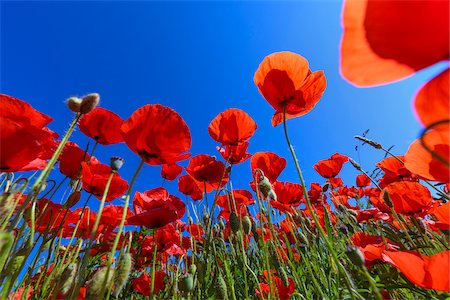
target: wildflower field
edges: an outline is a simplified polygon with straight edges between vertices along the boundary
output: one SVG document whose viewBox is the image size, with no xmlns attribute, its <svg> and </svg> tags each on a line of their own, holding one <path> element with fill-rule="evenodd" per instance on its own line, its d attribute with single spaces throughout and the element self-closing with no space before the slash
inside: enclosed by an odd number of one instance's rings
<svg viewBox="0 0 450 300">
<path fill-rule="evenodd" d="M 177 111 L 166 105 L 149 102 L 127 116 L 108 109 L 108 100 L 97 93 L 69 97 L 63 105 L 73 116 L 64 132 L 51 130 L 53 118 L 45 113 L 46 108 L 14 95 L 0 93 L 0 299 L 329 299 L 450 299 L 450 110 L 448 66 L 416 91 L 413 101 L 413 109 L 423 129 L 405 153 L 397 153 L 365 132 L 354 137 L 357 144 L 384 157 L 374 165 L 364 168 L 357 158 L 337 153 L 316 162 L 312 168 L 323 179 L 316 183 L 303 176 L 302 149 L 290 132 L 296 119 L 311 113 L 327 91 L 327 70 L 311 68 L 307 58 L 300 53 L 285 50 L 269 53 L 254 67 L 253 88 L 259 92 L 259 105 L 271 105 L 274 114 L 253 116 L 239 108 L 225 108 L 204 128 L 217 147 L 193 154 L 191 126 Z M 341 77 L 359 87 L 369 87 L 398 81 L 449 58 L 449 1 L 357 1 L 344 1 L 342 9 L 343 34 L 340 49 Z M 270 122 L 279 132 L 290 156 L 285 157 L 267 150 L 247 152 L 260 122 Z M 125 144 L 128 152 L 109 155 L 108 148 L 119 143 Z M 147 168 L 158 169 L 159 178 L 143 178 L 142 172 Z M 340 173 L 344 166 L 353 170 L 352 181 L 342 180 Z M 124 165 L 132 165 L 133 173 L 128 177 L 120 175 Z M 291 182 L 278 179 L 292 165 Z M 82 132 L 83 140 L 74 142 L 73 134 Z M 243 173 L 249 174 L 250 182 L 239 182 Z M 402 113 L 411 112 L 407 106 Z"/>
</svg>

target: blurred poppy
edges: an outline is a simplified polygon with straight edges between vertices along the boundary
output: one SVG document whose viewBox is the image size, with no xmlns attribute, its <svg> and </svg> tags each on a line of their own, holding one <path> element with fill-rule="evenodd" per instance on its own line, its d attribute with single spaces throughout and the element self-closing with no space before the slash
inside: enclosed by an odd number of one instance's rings
<svg viewBox="0 0 450 300">
<path fill-rule="evenodd" d="M 189 196 L 194 200 L 201 200 L 203 197 L 203 193 L 201 189 L 199 187 L 194 179 L 189 175 L 184 175 L 178 178 L 178 190 L 182 193 L 187 196 Z"/>
<path fill-rule="evenodd" d="M 359 187 L 366 187 L 371 185 L 371 181 L 369 177 L 367 175 L 363 174 L 358 174 L 356 178 L 356 185 Z"/>
<path fill-rule="evenodd" d="M 163 178 L 170 181 L 175 179 L 180 175 L 182 171 L 182 167 L 176 164 L 177 163 L 174 163 L 170 164 L 164 164 L 162 165 L 161 176 Z"/>
<path fill-rule="evenodd" d="M 186 209 L 184 203 L 177 197 L 168 193 L 165 189 L 160 187 L 147 191 L 143 193 L 137 192 L 133 199 L 133 206 L 135 214 L 127 219 L 129 224 L 143 226 L 152 229 L 158 228 L 181 218 L 184 214 Z"/>
<path fill-rule="evenodd" d="M 4 94 L 0 94 L 0 126 L 1 130 L 0 141 L 0 172 L 14 172 L 43 169 L 47 164 L 46 160 L 50 159 L 57 146 L 55 140 L 59 135 L 45 127 L 53 119 L 48 116 L 39 112 L 26 102 Z"/>
<path fill-rule="evenodd" d="M 276 275 L 271 274 L 271 278 L 274 283 L 276 288 L 276 292 L 279 300 L 285 300 L 290 299 L 291 295 L 295 292 L 295 283 L 292 278 L 288 278 L 288 284 L 289 285 L 285 286 L 282 279 Z M 263 282 L 259 284 L 260 288 L 255 290 L 255 292 L 259 299 L 267 299 L 270 294 L 270 288 L 269 284 Z M 267 270 L 262 273 L 264 273 L 263 280 L 267 282 L 269 279 L 269 274 Z M 263 294 L 262 296 L 260 291 L 261 289 Z M 272 269 L 271 271 L 273 274 L 274 272 Z"/>
<path fill-rule="evenodd" d="M 286 159 L 283 158 L 272 152 L 256 152 L 252 157 L 250 163 L 252 174 L 254 174 L 255 170 L 258 169 L 262 170 L 271 183 L 275 182 L 279 176 L 286 166 Z"/>
<path fill-rule="evenodd" d="M 344 155 L 338 154 L 340 153 L 335 153 L 328 159 L 318 161 L 313 167 L 322 177 L 326 178 L 330 178 L 334 177 L 340 172 L 342 168 L 344 163 L 348 161 L 348 157 Z"/>
<path fill-rule="evenodd" d="M 232 191 L 234 192 L 232 197 L 231 194 L 222 195 L 217 197 L 217 205 L 224 209 L 220 211 L 218 218 L 222 217 L 229 221 L 229 215 L 230 215 L 231 211 L 235 211 L 239 217 L 247 215 L 247 206 L 256 203 L 252 198 L 252 194 L 248 191 L 244 189 L 236 189 Z"/>
<path fill-rule="evenodd" d="M 111 166 L 101 163 L 93 157 L 92 157 L 89 164 L 82 162 L 82 186 L 84 190 L 92 194 L 100 200 L 102 197 L 109 177 L 111 173 Z M 128 182 L 120 177 L 120 175 L 115 171 L 106 197 L 106 202 L 109 202 L 123 195 L 128 189 Z"/>
<path fill-rule="evenodd" d="M 372 0 L 356 1 L 346 0 L 343 7 L 343 25 L 344 29 L 341 46 L 341 72 L 346 79 L 358 86 L 368 86 L 377 85 L 399 80 L 449 57 L 449 1 L 382 1 Z"/>
<path fill-rule="evenodd" d="M 57 235 L 61 235 L 64 237 L 70 236 L 72 232 L 68 225 L 73 216 L 71 211 L 64 208 L 63 205 L 55 203 L 49 200 L 45 199 L 40 199 L 37 203 L 36 210 L 37 214 L 36 219 L 36 231 L 43 233 L 47 231 L 50 233 Z"/>
<path fill-rule="evenodd" d="M 120 225 L 124 207 L 123 206 L 113 205 L 108 205 L 103 208 L 100 220 L 100 224 L 98 230 L 99 231 L 111 231 L 113 230 Z M 127 218 L 132 216 L 133 214 L 129 208 L 127 208 L 127 212 L 126 216 Z"/>
<path fill-rule="evenodd" d="M 98 107 L 88 113 L 83 115 L 80 119 L 78 123 L 81 132 L 82 132 L 87 136 L 93 139 L 100 144 L 104 145 L 108 145 L 123 142 L 123 138 L 121 134 L 120 129 L 124 121 L 121 117 L 111 111 L 103 108 Z"/>
<path fill-rule="evenodd" d="M 424 186 L 419 183 L 415 182 L 403 181 L 405 182 L 395 182 L 390 184 L 383 189 L 380 194 L 380 197 L 384 197 L 384 193 L 388 193 L 389 197 L 393 204 L 394 208 L 397 213 L 408 214 L 419 213 L 427 210 L 431 208 L 430 205 L 432 203 L 433 199 L 429 190 Z"/>
<path fill-rule="evenodd" d="M 246 152 L 247 148 L 248 148 L 249 144 L 248 142 L 243 142 L 240 144 L 235 146 L 229 145 L 222 146 L 220 147 L 216 147 L 216 148 L 222 156 L 227 163 L 232 164 L 238 164 L 243 162 L 250 158 L 252 155 Z"/>
<path fill-rule="evenodd" d="M 148 104 L 135 111 L 130 118 L 125 121 L 121 128 L 123 138 L 125 142 L 132 151 L 136 153 L 147 163 L 151 165 L 157 165 L 177 162 L 188 158 L 190 154 L 184 152 L 188 151 L 191 145 L 191 136 L 188 127 L 179 114 L 172 109 L 158 104 Z"/>
<path fill-rule="evenodd" d="M 450 225 L 450 202 L 445 203 L 431 210 L 430 213 L 432 213 L 434 217 L 436 217 L 439 222 Z"/>
<path fill-rule="evenodd" d="M 70 141 L 68 141 L 64 147 L 62 152 L 59 158 L 59 169 L 61 173 L 67 176 L 72 179 L 75 179 L 81 172 L 81 163 L 88 161 L 90 156 L 75 143 Z"/>
<path fill-rule="evenodd" d="M 147 273 L 142 273 L 139 277 L 132 280 L 132 285 L 134 290 L 141 294 L 145 296 L 150 296 L 151 276 Z M 155 273 L 153 294 L 157 294 L 162 290 L 165 288 L 164 278 L 166 277 L 165 271 L 159 270 L 155 272 Z"/>
<path fill-rule="evenodd" d="M 436 122 L 450 119 L 449 84 L 449 69 L 447 69 L 431 80 L 420 89 L 416 96 L 414 104 L 417 116 L 424 126 L 428 126 Z"/>
<path fill-rule="evenodd" d="M 424 179 L 446 183 L 450 183 L 450 166 L 440 160 L 422 146 L 420 139 L 418 139 L 411 144 L 405 156 L 405 166 L 408 170 Z M 430 130 L 423 137 L 424 143 L 436 154 L 450 162 L 450 151 L 449 132 L 434 130 Z"/>
<path fill-rule="evenodd" d="M 196 182 L 201 191 L 210 192 L 214 189 L 218 189 L 224 185 L 228 182 L 228 173 L 225 166 L 221 161 L 217 161 L 215 157 L 210 156 L 206 154 L 200 154 L 191 158 L 187 167 L 186 171 Z"/>
<path fill-rule="evenodd" d="M 350 239 L 354 245 L 358 247 L 364 256 L 366 261 L 373 261 L 382 259 L 382 253 L 386 250 L 386 246 L 383 240 L 383 236 L 375 236 L 362 232 L 356 232 Z M 388 249 L 394 250 L 398 248 L 398 246 L 392 243 L 386 239 Z"/>
<path fill-rule="evenodd" d="M 230 108 L 215 117 L 208 126 L 208 132 L 213 139 L 223 145 L 238 145 L 249 140 L 257 128 L 257 125 L 251 117 L 244 111 L 236 108 Z"/>
<path fill-rule="evenodd" d="M 391 251 L 385 250 L 382 254 L 383 261 L 384 261 L 392 265 L 398 269 L 413 283 L 425 289 L 431 289 L 448 292 L 450 291 L 450 250 L 444 251 L 431 256 L 426 256 L 415 251 Z"/>
<path fill-rule="evenodd" d="M 308 61 L 303 57 L 297 54 L 290 52 L 277 52 L 266 56 L 259 66 L 254 76 L 254 82 L 257 86 L 261 94 L 276 111 L 272 119 L 272 125 L 275 126 L 284 121 L 283 120 L 284 107 L 286 106 L 286 119 L 304 115 L 313 109 L 320 99 L 326 87 L 326 81 L 323 71 L 310 72 Z"/>
<path fill-rule="evenodd" d="M 331 177 L 326 180 L 326 183 L 329 184 L 330 188 L 333 189 L 339 188 L 344 186 L 344 183 L 342 179 L 338 177 Z"/>
<path fill-rule="evenodd" d="M 273 184 L 273 188 L 277 196 L 277 199 L 270 202 L 273 207 L 276 208 L 282 212 L 287 212 L 300 205 L 300 204 L 304 199 L 302 187 L 300 184 L 296 184 L 289 182 L 278 182 L 278 181 Z"/>
</svg>

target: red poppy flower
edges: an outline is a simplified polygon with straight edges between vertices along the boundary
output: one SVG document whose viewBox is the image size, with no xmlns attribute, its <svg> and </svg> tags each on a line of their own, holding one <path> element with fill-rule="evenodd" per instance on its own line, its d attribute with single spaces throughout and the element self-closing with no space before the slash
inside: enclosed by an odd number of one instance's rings
<svg viewBox="0 0 450 300">
<path fill-rule="evenodd" d="M 80 129 L 80 131 L 100 144 L 104 145 L 108 145 L 123 142 L 123 137 L 122 137 L 120 129 L 124 121 L 121 117 L 111 111 L 103 108 L 98 107 L 93 110 L 87 114 L 84 114 L 79 121 L 78 125 Z"/>
<path fill-rule="evenodd" d="M 201 154 L 195 156 L 191 158 L 188 165 L 186 169 L 187 173 L 196 181 L 198 186 L 202 191 L 206 192 L 210 192 L 214 189 L 218 189 L 227 183 L 228 179 L 228 173 L 225 166 L 221 161 L 217 161 L 215 157 L 210 156 L 206 154 Z"/>
<path fill-rule="evenodd" d="M 176 164 L 177 163 L 174 163 L 170 164 L 164 164 L 162 165 L 161 176 L 163 178 L 170 181 L 175 179 L 180 175 L 182 171 L 182 167 Z"/>
<path fill-rule="evenodd" d="M 100 221 L 99 229 L 98 230 L 99 232 L 109 230 L 109 231 L 113 230 L 120 225 L 121 220 L 123 212 L 123 206 L 112 205 L 108 205 L 103 208 L 101 216 Z M 132 216 L 133 214 L 130 209 L 127 209 L 127 218 Z"/>
<path fill-rule="evenodd" d="M 426 256 L 415 251 L 391 251 L 385 250 L 382 254 L 383 260 L 397 268 L 413 283 L 425 289 L 431 289 L 448 292 L 450 291 L 450 252 L 449 250 L 438 253 L 432 256 Z"/>
<path fill-rule="evenodd" d="M 416 174 L 425 179 L 447 183 L 450 183 L 450 167 L 433 156 L 433 154 L 424 149 L 419 139 L 411 144 L 404 158 L 406 168 L 413 173 Z M 450 143 L 449 132 L 437 130 L 433 130 L 426 133 L 423 137 L 424 143 L 435 153 L 450 162 Z"/>
<path fill-rule="evenodd" d="M 429 209 L 433 199 L 429 190 L 424 186 L 419 183 L 415 182 L 404 181 L 402 182 L 396 182 L 392 183 L 387 186 L 381 191 L 380 196 L 381 198 L 387 192 L 396 212 L 404 214 L 418 213 Z"/>
<path fill-rule="evenodd" d="M 187 196 L 189 196 L 194 200 L 201 200 L 203 197 L 203 193 L 194 179 L 189 175 L 185 175 L 178 178 L 178 190 L 182 193 Z"/>
<path fill-rule="evenodd" d="M 84 190 L 92 194 L 100 200 L 103 196 L 104 191 L 109 177 L 111 173 L 111 167 L 105 164 L 100 163 L 100 162 L 92 157 L 89 164 L 82 162 L 82 186 Z M 128 189 L 128 182 L 120 177 L 120 175 L 115 171 L 106 198 L 106 202 L 109 202 L 123 195 Z"/>
<path fill-rule="evenodd" d="M 384 175 L 379 179 L 379 186 L 382 188 L 393 182 L 408 180 L 408 181 L 415 180 L 412 176 L 411 172 L 405 167 L 405 165 L 396 158 L 391 156 L 392 157 L 388 157 L 377 163 L 377 165 L 380 169 L 384 171 Z M 398 156 L 399 159 L 403 161 L 406 159 L 402 156 Z"/>
<path fill-rule="evenodd" d="M 68 226 L 67 221 L 72 218 L 72 212 L 67 210 L 60 204 L 58 204 L 46 199 L 41 199 L 37 203 L 37 207 L 36 209 L 37 213 L 36 220 L 36 230 L 42 233 L 47 231 L 54 234 L 59 235 L 62 233 L 62 236 L 65 237 L 69 236 L 72 232 Z"/>
<path fill-rule="evenodd" d="M 166 253 L 175 250 L 177 251 L 181 249 L 181 232 L 186 228 L 185 224 L 178 220 L 176 222 L 170 223 L 161 227 L 157 229 L 155 236 L 156 240 L 153 239 L 153 236 L 147 236 L 145 237 L 141 247 L 141 254 L 151 259 L 153 255 L 154 249 L 155 244 L 158 252 L 164 252 Z"/>
<path fill-rule="evenodd" d="M 144 273 L 137 278 L 132 280 L 132 285 L 135 291 L 145 296 L 150 296 L 151 280 L 150 274 Z M 165 286 L 164 279 L 166 276 L 165 272 L 161 270 L 155 272 L 154 284 L 154 288 L 153 293 L 157 295 L 160 291 L 164 290 Z"/>
<path fill-rule="evenodd" d="M 327 197 L 325 193 L 323 193 L 323 189 L 321 185 L 318 183 L 311 183 L 310 188 L 309 192 L 308 190 L 308 195 L 310 199 L 311 203 L 315 203 L 322 202 L 326 201 Z"/>
<path fill-rule="evenodd" d="M 386 1 L 366 0 L 364 1 L 345 1 L 343 9 L 343 23 L 344 31 L 341 46 L 341 72 L 346 79 L 359 86 L 368 86 L 382 84 L 399 80 L 449 57 L 449 1 Z"/>
<path fill-rule="evenodd" d="M 184 214 L 186 209 L 184 203 L 177 197 L 169 194 L 165 189 L 160 187 L 147 191 L 143 193 L 137 192 L 134 197 L 133 202 L 133 207 L 135 212 L 134 216 L 128 218 L 128 224 L 133 225 L 145 226 L 148 228 L 153 229 L 158 228 L 181 218 Z"/>
<path fill-rule="evenodd" d="M 215 117 L 208 126 L 208 132 L 213 139 L 223 145 L 238 145 L 249 140 L 257 128 L 257 125 L 251 117 L 245 112 L 239 109 L 234 108 L 230 108 Z"/>
<path fill-rule="evenodd" d="M 383 241 L 383 236 L 375 236 L 362 232 L 357 232 L 350 238 L 353 244 L 358 247 L 364 256 L 366 261 L 370 261 L 381 260 L 383 251 L 385 251 L 386 247 Z M 387 240 L 386 241 L 389 249 L 393 250 L 399 247 L 392 243 Z"/>
<path fill-rule="evenodd" d="M 135 111 L 129 119 L 125 121 L 121 128 L 122 134 L 125 142 L 132 151 L 136 153 L 150 165 L 157 165 L 177 162 L 188 158 L 190 154 L 184 152 L 188 151 L 191 145 L 191 136 L 188 127 L 180 115 L 170 108 L 157 104 L 150 104 L 142 107 Z"/>
<path fill-rule="evenodd" d="M 53 121 L 50 117 L 37 111 L 27 103 L 11 96 L 0 94 L 0 126 L 1 130 L 0 141 L 0 172 L 14 172 L 21 171 L 36 170 L 44 168 L 48 159 L 51 158 L 56 147 L 55 139 L 58 135 L 44 126 Z"/>
<path fill-rule="evenodd" d="M 266 56 L 259 66 L 254 76 L 254 81 L 263 96 L 276 111 L 272 119 L 272 125 L 275 126 L 283 121 L 284 106 L 286 106 L 286 119 L 304 115 L 313 109 L 320 99 L 326 87 L 326 81 L 323 71 L 310 72 L 308 61 L 303 57 L 297 54 L 290 52 L 277 52 Z"/>
<path fill-rule="evenodd" d="M 59 169 L 61 173 L 67 176 L 72 179 L 75 179 L 81 172 L 81 163 L 88 161 L 90 156 L 76 144 L 70 141 L 66 143 L 66 144 L 59 158 Z"/>
<path fill-rule="evenodd" d="M 252 155 L 246 152 L 247 148 L 248 148 L 249 144 L 248 142 L 244 142 L 240 144 L 235 146 L 228 145 L 219 147 L 216 147 L 216 148 L 222 156 L 227 163 L 232 164 L 238 164 L 243 162 L 250 158 Z"/>
<path fill-rule="evenodd" d="M 344 155 L 338 154 L 340 153 L 335 153 L 329 159 L 321 160 L 314 165 L 313 167 L 322 177 L 326 178 L 330 178 L 334 177 L 340 172 L 342 168 L 344 163 L 348 161 L 348 157 Z"/>
<path fill-rule="evenodd" d="M 257 152 L 252 156 L 250 164 L 253 175 L 256 169 L 261 169 L 264 173 L 264 175 L 268 178 L 271 183 L 275 182 L 279 176 L 286 166 L 286 159 L 283 158 L 272 152 Z"/>
<path fill-rule="evenodd" d="M 366 187 L 371 185 L 371 181 L 369 177 L 367 175 L 363 174 L 358 174 L 356 178 L 356 185 L 359 187 Z"/>
<path fill-rule="evenodd" d="M 304 199 L 302 187 L 300 184 L 296 184 L 288 182 L 276 182 L 273 184 L 273 188 L 277 196 L 277 200 L 273 200 L 270 202 L 273 207 L 276 208 L 282 212 L 292 211 L 294 207 L 299 206 Z"/>
<path fill-rule="evenodd" d="M 233 197 L 230 196 L 232 194 L 222 195 L 217 198 L 217 205 L 224 209 L 219 213 L 219 217 L 223 217 L 228 220 L 230 212 L 233 211 L 235 206 L 238 211 L 243 213 L 240 215 L 247 215 L 246 210 L 246 206 L 256 203 L 252 198 L 252 194 L 248 191 L 243 189 L 237 189 L 233 191 Z M 234 200 L 234 205 L 233 202 L 233 198 Z"/>
<path fill-rule="evenodd" d="M 273 274 L 275 270 L 270 270 L 271 274 L 271 278 L 275 284 L 276 290 L 277 295 L 280 300 L 285 300 L 290 299 L 291 295 L 295 292 L 295 283 L 292 278 L 288 278 L 288 284 L 286 287 L 281 279 L 281 278 Z M 256 295 L 261 299 L 267 299 L 270 293 L 270 288 L 269 284 L 264 283 L 260 283 L 260 288 L 255 290 Z M 269 273 L 265 269 L 263 278 L 267 282 L 269 278 Z M 264 295 L 261 295 L 260 289 L 261 289 Z"/>
<path fill-rule="evenodd" d="M 344 183 L 342 179 L 338 177 L 331 177 L 333 178 L 329 178 L 326 180 L 326 184 L 327 182 L 332 190 L 333 189 L 339 188 L 344 186 Z"/>
<path fill-rule="evenodd" d="M 450 225 L 450 202 L 448 202 L 444 204 L 435 208 L 431 211 L 429 212 L 431 213 L 436 217 L 439 222 Z"/>
</svg>

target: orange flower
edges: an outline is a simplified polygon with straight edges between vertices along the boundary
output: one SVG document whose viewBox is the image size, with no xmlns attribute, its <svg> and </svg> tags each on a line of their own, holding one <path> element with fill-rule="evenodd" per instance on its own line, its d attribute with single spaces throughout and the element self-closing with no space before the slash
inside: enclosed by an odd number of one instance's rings
<svg viewBox="0 0 450 300">
<path fill-rule="evenodd" d="M 321 98 L 326 86 L 326 81 L 323 71 L 310 72 L 308 61 L 303 57 L 297 54 L 290 52 L 276 52 L 264 58 L 254 75 L 254 81 L 263 96 L 276 111 L 272 119 L 272 125 L 275 126 L 283 121 L 284 106 L 286 106 L 286 119 L 288 119 L 303 115 L 311 111 Z"/>
<path fill-rule="evenodd" d="M 132 151 L 136 153 L 147 163 L 151 165 L 158 165 L 168 163 L 172 163 L 186 159 L 191 155 L 184 152 L 188 151 L 191 145 L 191 136 L 188 127 L 180 115 L 170 108 L 157 104 L 150 104 L 142 107 L 135 111 L 129 119 L 125 121 L 121 128 L 122 134 L 125 142 Z"/>
<path fill-rule="evenodd" d="M 249 140 L 257 128 L 257 125 L 251 117 L 245 112 L 239 109 L 234 108 L 230 108 L 216 116 L 211 122 L 208 127 L 208 132 L 213 139 L 223 145 L 238 145 Z"/>
<path fill-rule="evenodd" d="M 450 183 L 450 170 L 449 166 L 440 161 L 424 148 L 421 143 L 420 138 L 411 144 L 405 156 L 405 167 L 414 174 L 416 174 L 425 179 L 447 183 Z M 439 130 L 433 130 L 428 132 L 427 132 L 423 138 L 424 143 L 435 153 L 450 162 L 450 151 L 449 132 Z"/>
<path fill-rule="evenodd" d="M 407 214 L 414 213 L 418 213 L 431 208 L 430 206 L 432 203 L 433 199 L 429 190 L 424 186 L 417 182 L 405 181 L 398 182 L 394 182 L 385 187 L 381 192 L 380 195 L 381 198 L 387 192 L 393 204 L 394 208 L 397 213 Z"/>
<path fill-rule="evenodd" d="M 449 58 L 449 1 L 389 1 L 363 0 L 355 1 L 349 0 L 344 2 L 343 13 L 343 23 L 344 31 L 341 46 L 341 72 L 346 79 L 358 86 L 372 86 L 396 81 L 411 75 L 417 71 Z"/>
</svg>

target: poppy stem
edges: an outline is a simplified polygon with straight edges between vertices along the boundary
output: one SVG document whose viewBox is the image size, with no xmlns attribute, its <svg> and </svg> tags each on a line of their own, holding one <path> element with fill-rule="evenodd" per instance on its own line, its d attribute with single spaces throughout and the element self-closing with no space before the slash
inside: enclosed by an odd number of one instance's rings
<svg viewBox="0 0 450 300">
<path fill-rule="evenodd" d="M 108 260 L 107 269 L 105 278 L 109 278 L 109 274 L 115 255 L 125 222 L 126 217 L 129 203 L 130 195 L 134 184 L 140 171 L 144 165 L 145 161 L 142 159 L 139 164 L 130 182 L 129 188 L 126 195 L 121 220 L 116 237 L 115 238 Z M 107 291 L 111 290 L 113 281 L 111 279 L 111 283 Z M 110 296 L 110 291 L 106 296 L 106 300 L 108 300 Z M 103 295 L 104 289 L 104 285 L 100 294 Z"/>
<path fill-rule="evenodd" d="M 286 116 L 286 103 L 283 109 L 283 124 L 285 137 L 291 154 L 293 158 L 298 175 L 301 182 L 302 188 L 306 202 L 308 210 L 309 210 L 314 221 L 315 225 L 326 244 L 328 249 L 332 255 L 331 256 L 334 262 L 337 266 L 340 272 L 343 276 L 345 280 L 346 285 L 350 293 L 351 299 L 355 299 L 354 293 L 351 280 L 348 274 L 340 262 L 333 246 L 330 241 L 326 236 L 325 232 L 320 224 L 315 210 L 312 206 L 309 197 L 299 163 L 292 145 L 289 137 L 287 129 Z"/>
</svg>

